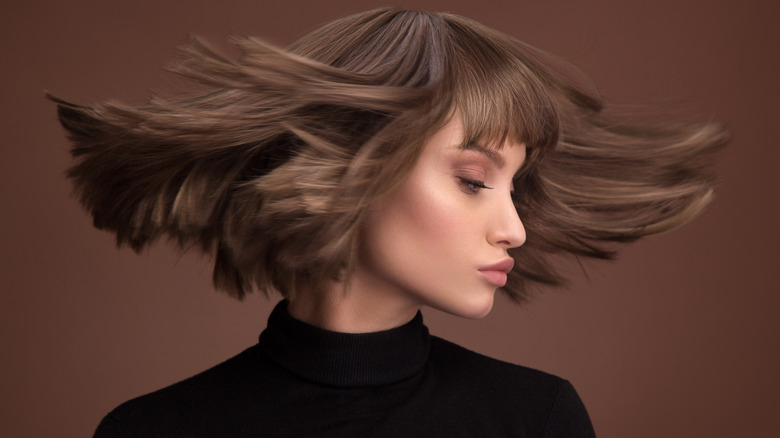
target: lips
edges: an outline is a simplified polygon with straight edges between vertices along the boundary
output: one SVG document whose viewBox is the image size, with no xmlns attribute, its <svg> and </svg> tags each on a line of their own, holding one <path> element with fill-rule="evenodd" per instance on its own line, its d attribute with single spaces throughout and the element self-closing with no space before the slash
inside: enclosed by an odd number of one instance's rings
<svg viewBox="0 0 780 438">
<path fill-rule="evenodd" d="M 510 258 L 506 258 L 496 263 L 479 268 L 480 274 L 490 283 L 497 287 L 501 287 L 505 285 L 507 281 L 507 275 L 512 269 L 514 265 L 514 259 Z"/>
</svg>

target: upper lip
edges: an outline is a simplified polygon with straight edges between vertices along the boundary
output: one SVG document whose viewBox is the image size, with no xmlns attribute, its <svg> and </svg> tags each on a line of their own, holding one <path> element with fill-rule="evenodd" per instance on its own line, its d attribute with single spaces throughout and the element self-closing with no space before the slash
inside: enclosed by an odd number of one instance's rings
<svg viewBox="0 0 780 438">
<path fill-rule="evenodd" d="M 496 263 L 479 268 L 480 271 L 500 271 L 505 273 L 509 273 L 512 269 L 514 265 L 514 258 L 506 258 Z"/>
</svg>

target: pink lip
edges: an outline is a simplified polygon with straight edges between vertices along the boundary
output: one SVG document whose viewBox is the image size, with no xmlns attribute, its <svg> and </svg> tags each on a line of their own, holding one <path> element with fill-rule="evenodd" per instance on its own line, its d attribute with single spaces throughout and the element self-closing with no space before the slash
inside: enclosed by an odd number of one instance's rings
<svg viewBox="0 0 780 438">
<path fill-rule="evenodd" d="M 514 265 L 514 259 L 510 258 L 506 258 L 496 263 L 479 268 L 479 271 L 486 280 L 497 287 L 501 287 L 505 285 L 507 281 L 507 275 L 512 269 Z"/>
</svg>

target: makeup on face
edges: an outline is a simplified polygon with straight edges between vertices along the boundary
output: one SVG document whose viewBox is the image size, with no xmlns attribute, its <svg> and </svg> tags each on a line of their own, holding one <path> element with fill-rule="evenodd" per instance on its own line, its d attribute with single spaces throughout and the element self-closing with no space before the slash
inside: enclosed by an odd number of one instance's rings
<svg viewBox="0 0 780 438">
<path fill-rule="evenodd" d="M 509 141 L 495 149 L 474 145 L 462 147 L 463 127 L 459 116 L 454 118 L 427 141 L 415 166 L 403 182 L 375 205 L 365 222 L 361 245 L 361 256 L 352 281 L 352 288 L 362 288 L 375 299 L 389 301 L 395 304 L 381 304 L 387 308 L 403 308 L 416 309 L 425 305 L 459 316 L 479 319 L 490 311 L 497 288 L 504 286 L 515 261 L 507 253 L 508 249 L 524 244 L 525 232 L 512 198 L 514 176 L 525 160 L 525 145 Z"/>
</svg>

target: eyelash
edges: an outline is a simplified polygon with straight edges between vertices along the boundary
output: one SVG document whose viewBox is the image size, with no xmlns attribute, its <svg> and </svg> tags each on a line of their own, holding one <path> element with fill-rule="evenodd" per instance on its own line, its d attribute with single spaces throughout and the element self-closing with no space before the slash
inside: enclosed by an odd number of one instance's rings
<svg viewBox="0 0 780 438">
<path fill-rule="evenodd" d="M 460 177 L 460 181 L 463 186 L 469 193 L 474 194 L 478 193 L 482 189 L 492 189 L 492 187 L 485 186 L 484 182 L 479 181 Z"/>
<path fill-rule="evenodd" d="M 493 187 L 489 187 L 484 184 L 484 182 L 476 180 L 472 180 L 467 178 L 460 177 L 459 179 L 465 191 L 466 191 L 470 194 L 476 194 L 482 189 L 493 189 Z M 510 194 L 513 201 L 517 202 L 521 201 L 523 197 L 523 193 L 519 193 L 513 190 Z"/>
</svg>

